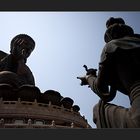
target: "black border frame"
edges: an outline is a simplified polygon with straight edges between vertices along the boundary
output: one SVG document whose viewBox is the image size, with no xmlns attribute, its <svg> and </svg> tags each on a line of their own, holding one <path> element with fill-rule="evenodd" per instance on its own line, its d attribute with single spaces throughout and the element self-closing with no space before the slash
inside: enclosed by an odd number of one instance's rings
<svg viewBox="0 0 140 140">
<path fill-rule="evenodd" d="M 119 11 L 139 11 L 140 9 L 140 5 L 138 0 L 100 0 L 26 0 L 1 0 L 0 3 L 0 10 L 3 11 L 41 11 Z"/>
</svg>

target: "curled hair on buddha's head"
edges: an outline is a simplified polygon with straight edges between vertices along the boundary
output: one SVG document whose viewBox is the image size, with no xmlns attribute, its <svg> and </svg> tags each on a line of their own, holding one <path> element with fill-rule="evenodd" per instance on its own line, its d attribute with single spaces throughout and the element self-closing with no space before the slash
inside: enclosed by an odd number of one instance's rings
<svg viewBox="0 0 140 140">
<path fill-rule="evenodd" d="M 125 20 L 124 22 L 123 18 L 117 17 L 119 18 L 110 17 L 106 22 L 106 26 L 108 29 L 111 25 L 116 24 L 125 24 Z"/>
<path fill-rule="evenodd" d="M 126 36 L 133 36 L 134 35 L 134 31 L 133 30 L 130 26 L 123 24 L 114 24 L 110 26 L 106 31 L 104 37 L 104 39 L 106 43 L 114 39 L 118 39 Z"/>
<path fill-rule="evenodd" d="M 33 37 L 32 39 L 29 35 L 25 34 L 20 34 L 16 35 L 11 41 L 10 48 L 12 51 L 13 47 L 16 47 L 14 46 L 17 40 L 18 42 L 18 39 L 24 39 L 30 42 L 30 44 L 33 44 L 30 46 L 33 51 L 35 47 L 35 40 L 34 42 Z"/>
</svg>

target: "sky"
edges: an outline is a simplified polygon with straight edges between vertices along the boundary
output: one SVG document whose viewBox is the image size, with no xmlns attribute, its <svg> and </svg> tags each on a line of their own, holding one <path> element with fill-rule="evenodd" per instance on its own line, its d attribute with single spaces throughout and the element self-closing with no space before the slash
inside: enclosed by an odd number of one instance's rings
<svg viewBox="0 0 140 140">
<path fill-rule="evenodd" d="M 10 49 L 10 42 L 13 37 L 19 34 L 28 34 L 35 40 L 36 44 L 35 49 L 27 60 L 27 64 L 30 68 L 35 78 L 36 86 L 40 89 L 42 93 L 50 89 L 58 91 L 63 97 L 69 97 L 74 100 L 74 104 L 80 106 L 80 114 L 85 117 L 92 128 L 97 128 L 93 121 L 93 108 L 95 104 L 99 102 L 99 97 L 89 88 L 86 86 L 80 86 L 80 81 L 75 77 L 85 75 L 85 70 L 83 67 L 84 64 L 90 68 L 94 68 L 98 69 L 98 64 L 100 60 L 100 55 L 105 44 L 104 39 L 104 33 L 106 29 L 105 23 L 108 18 L 113 17 L 121 17 L 125 20 L 126 24 L 133 28 L 135 33 L 140 33 L 140 12 L 114 12 L 101 11 L 96 12 L 94 11 L 88 12 L 84 11 L 80 12 L 51 12 L 48 11 L 44 12 L 0 12 L 0 50 L 9 53 Z M 126 107 L 130 107 L 129 100 L 127 96 L 117 91 L 117 95 L 115 98 L 111 103 L 112 103 Z"/>
</svg>

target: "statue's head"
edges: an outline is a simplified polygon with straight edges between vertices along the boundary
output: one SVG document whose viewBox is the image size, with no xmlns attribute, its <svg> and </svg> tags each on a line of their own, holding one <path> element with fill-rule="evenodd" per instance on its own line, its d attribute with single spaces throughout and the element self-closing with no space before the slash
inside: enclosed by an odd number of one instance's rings
<svg viewBox="0 0 140 140">
<path fill-rule="evenodd" d="M 130 26 L 123 24 L 113 23 L 115 24 L 110 25 L 107 29 L 104 36 L 104 39 L 106 43 L 114 39 L 117 39 L 122 38 L 126 36 L 133 36 L 134 35 L 134 31 L 133 30 Z"/>
<path fill-rule="evenodd" d="M 124 22 L 123 18 L 117 17 L 119 18 L 110 17 L 106 22 L 106 27 L 108 28 L 112 25 L 117 23 L 118 24 L 125 24 L 125 20 Z"/>
<path fill-rule="evenodd" d="M 12 54 L 18 57 L 23 57 L 24 59 L 28 58 L 33 50 L 34 50 L 35 46 L 35 42 L 29 35 L 25 34 L 20 34 L 16 36 L 11 40 L 10 50 L 11 54 Z"/>
</svg>

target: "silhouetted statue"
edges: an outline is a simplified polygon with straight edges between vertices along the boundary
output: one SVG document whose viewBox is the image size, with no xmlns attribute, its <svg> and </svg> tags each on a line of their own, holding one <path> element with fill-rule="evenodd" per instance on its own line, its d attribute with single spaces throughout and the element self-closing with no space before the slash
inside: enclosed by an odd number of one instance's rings
<svg viewBox="0 0 140 140">
<path fill-rule="evenodd" d="M 33 75 L 31 71 L 27 65 L 26 64 L 27 59 L 30 55 L 33 50 L 34 50 L 35 44 L 34 40 L 29 36 L 25 34 L 19 34 L 12 39 L 10 49 L 10 54 L 8 54 L 2 51 L 0 51 L 0 84 L 9 84 L 16 87 L 26 84 L 33 85 L 35 85 L 35 83 Z"/>
<path fill-rule="evenodd" d="M 80 77 L 76 77 L 81 80 L 81 85 L 89 85 L 90 87 L 101 99 L 98 104 L 95 105 L 93 111 L 93 120 L 98 128 L 140 128 L 140 34 L 134 34 L 133 29 L 129 26 L 125 24 L 124 20 L 121 18 L 115 18 L 111 17 L 106 23 L 107 30 L 104 37 L 106 44 L 102 52 L 98 70 L 98 74 L 97 75 L 95 69 L 88 71 L 88 68 L 86 68 L 87 72 L 86 76 Z M 129 97 L 131 107 L 127 108 L 110 103 L 107 103 L 114 99 L 117 91 L 119 91 Z"/>
</svg>

